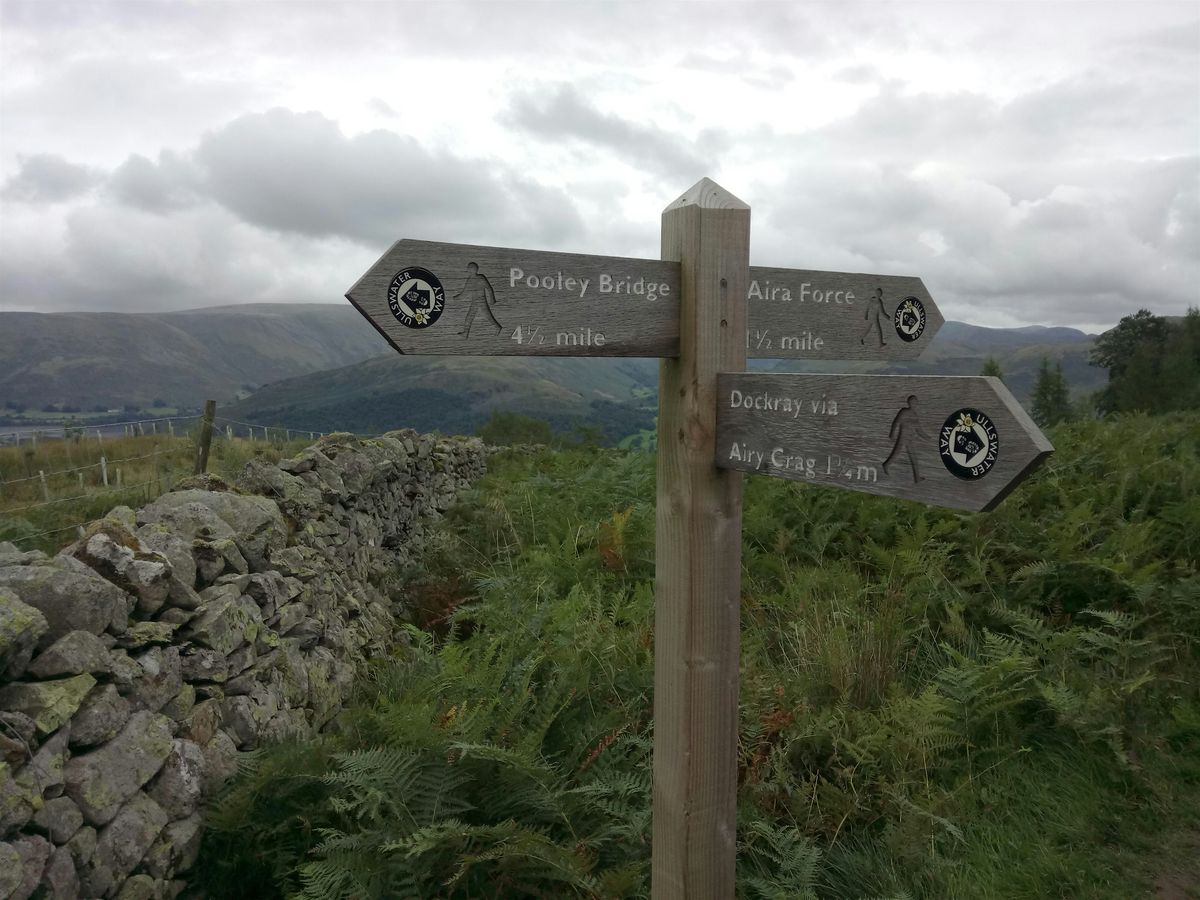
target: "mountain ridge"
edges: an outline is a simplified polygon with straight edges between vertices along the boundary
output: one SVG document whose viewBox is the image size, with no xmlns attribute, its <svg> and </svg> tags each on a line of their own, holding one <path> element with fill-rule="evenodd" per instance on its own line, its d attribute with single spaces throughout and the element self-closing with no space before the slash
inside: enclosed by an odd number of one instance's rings
<svg viewBox="0 0 1200 900">
<path fill-rule="evenodd" d="M 155 401 L 192 410 L 210 397 L 245 420 L 320 430 L 374 431 L 403 425 L 431 430 L 472 430 L 496 408 L 547 418 L 560 428 L 588 420 L 614 432 L 623 416 L 643 424 L 657 386 L 656 360 L 528 357 L 417 357 L 396 355 L 350 304 L 256 303 L 157 313 L 66 313 L 0 312 L 0 403 L 16 401 L 31 409 L 67 404 L 85 409 L 130 405 L 148 408 Z M 1042 356 L 1059 362 L 1077 394 L 1103 385 L 1105 373 L 1086 362 L 1094 336 L 1073 328 L 1038 326 L 1004 329 L 947 321 L 922 358 L 907 364 L 755 360 L 756 371 L 854 371 L 884 374 L 977 374 L 988 355 L 997 357 L 1012 392 L 1027 403 Z"/>
</svg>

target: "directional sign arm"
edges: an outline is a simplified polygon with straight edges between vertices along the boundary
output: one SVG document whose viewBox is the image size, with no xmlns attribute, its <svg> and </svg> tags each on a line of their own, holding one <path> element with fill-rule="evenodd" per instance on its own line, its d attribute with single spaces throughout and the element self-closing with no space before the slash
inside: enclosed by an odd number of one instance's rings
<svg viewBox="0 0 1200 900">
<path fill-rule="evenodd" d="M 399 353 L 444 355 L 679 356 L 679 262 L 403 240 L 395 243 L 345 295 Z M 943 323 L 943 317 L 919 277 L 751 267 L 747 290 L 746 355 L 752 358 L 891 360 L 919 357 Z"/>
<path fill-rule="evenodd" d="M 354 305 L 401 353 L 438 355 L 664 356 L 676 356 L 679 349 L 679 264 L 675 262 L 404 240 L 396 242 L 345 295 Z"/>
<path fill-rule="evenodd" d="M 915 359 L 922 354 L 945 321 L 921 279 L 916 277 L 758 267 L 751 267 L 748 297 L 747 356 L 753 358 L 836 359 L 877 360 Z"/>
<path fill-rule="evenodd" d="M 1053 447 L 999 379 L 984 377 L 836 375 L 767 375 L 732 373 L 719 376 L 717 466 L 969 510 L 991 510 L 1053 451 Z"/>
</svg>

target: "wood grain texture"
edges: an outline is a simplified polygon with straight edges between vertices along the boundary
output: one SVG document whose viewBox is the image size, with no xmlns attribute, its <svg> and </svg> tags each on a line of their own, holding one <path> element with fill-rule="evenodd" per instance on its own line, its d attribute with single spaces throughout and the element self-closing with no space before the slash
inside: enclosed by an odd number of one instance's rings
<svg viewBox="0 0 1200 900">
<path fill-rule="evenodd" d="M 719 377 L 717 464 L 722 467 L 967 510 L 991 510 L 1053 451 L 1052 446 L 998 378 L 968 376 L 768 375 L 729 373 Z M 972 422 L 958 425 L 957 413 L 969 410 Z"/>
<path fill-rule="evenodd" d="M 403 240 L 393 245 L 345 295 L 355 306 L 401 353 L 432 355 L 527 355 L 648 357 L 672 356 L 678 353 L 679 266 L 675 262 Z M 444 308 L 429 327 L 407 327 L 389 306 L 389 295 L 395 277 L 414 266 L 433 274 L 444 291 Z"/>
<path fill-rule="evenodd" d="M 664 210 L 662 222 L 662 256 L 681 263 L 680 358 L 661 361 L 657 467 L 653 835 L 652 892 L 655 899 L 733 898 L 736 854 L 736 768 L 742 479 L 740 473 L 719 471 L 714 465 L 718 371 L 743 370 L 750 211 L 743 203 L 706 179 Z"/>
<path fill-rule="evenodd" d="M 747 357 L 757 358 L 888 360 L 918 358 L 944 323 L 944 319 L 920 278 L 916 277 L 758 267 L 750 267 Z M 897 309 L 902 307 L 901 323 L 897 324 Z"/>
</svg>

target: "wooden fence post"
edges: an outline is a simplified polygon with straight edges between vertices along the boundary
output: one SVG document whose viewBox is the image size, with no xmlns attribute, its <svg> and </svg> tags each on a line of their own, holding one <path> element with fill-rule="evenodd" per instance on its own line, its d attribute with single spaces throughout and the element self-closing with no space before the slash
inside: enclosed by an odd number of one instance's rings
<svg viewBox="0 0 1200 900">
<path fill-rule="evenodd" d="M 216 400 L 206 400 L 204 412 L 201 424 L 201 429 L 197 445 L 194 474 L 202 474 L 207 470 L 216 406 Z"/>
<path fill-rule="evenodd" d="M 100 458 L 100 464 L 103 486 L 108 488 L 109 484 L 107 465 L 107 461 L 103 454 Z"/>
<path fill-rule="evenodd" d="M 735 897 L 738 692 L 741 556 L 742 478 L 715 467 L 717 373 L 745 371 L 750 207 L 705 178 L 663 211 L 661 259 L 681 262 L 680 356 L 660 362 L 656 516 L 656 572 L 652 895 L 657 900 Z"/>
</svg>

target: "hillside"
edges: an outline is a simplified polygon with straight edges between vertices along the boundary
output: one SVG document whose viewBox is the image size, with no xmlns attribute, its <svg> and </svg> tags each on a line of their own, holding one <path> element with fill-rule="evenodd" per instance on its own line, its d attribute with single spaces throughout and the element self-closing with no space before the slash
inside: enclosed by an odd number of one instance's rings
<svg viewBox="0 0 1200 900">
<path fill-rule="evenodd" d="M 890 366 L 883 369 L 886 373 L 909 374 L 977 375 L 989 354 L 999 361 L 1006 385 L 1023 404 L 1028 404 L 1031 400 L 1039 366 L 1043 357 L 1062 364 L 1064 375 L 1075 397 L 1079 397 L 1100 389 L 1107 381 L 1106 371 L 1089 365 L 1089 355 L 1094 337 L 1072 328 L 1032 326 L 1014 329 L 986 328 L 959 322 L 947 322 L 920 361 L 899 366 Z"/>
<path fill-rule="evenodd" d="M 652 427 L 657 385 L 657 361 L 648 359 L 607 359 L 415 357 L 391 353 L 334 371 L 315 373 L 271 384 L 226 410 L 228 416 L 246 421 L 303 429 L 379 432 L 398 427 L 470 433 L 487 419 L 492 409 L 512 410 L 547 420 L 560 431 L 579 419 L 602 427 L 612 439 Z M 1022 403 L 1029 403 L 1041 358 L 1061 361 L 1069 383 L 1077 394 L 1096 390 L 1104 384 L 1105 374 L 1087 363 L 1092 337 L 1072 328 L 989 329 L 950 321 L 946 324 L 920 362 L 881 366 L 859 363 L 814 363 L 790 361 L 752 361 L 751 368 L 764 371 L 834 371 L 900 374 L 978 374 L 988 354 L 999 359 L 1006 382 Z"/>
<path fill-rule="evenodd" d="M 344 429 L 373 432 L 404 426 L 445 432 L 472 431 L 496 408 L 515 410 L 551 421 L 560 431 L 579 419 L 600 425 L 612 436 L 636 432 L 652 425 L 658 362 L 644 359 L 448 358 L 396 356 L 349 304 L 254 304 L 158 314 L 0 312 L 0 406 L 10 400 L 35 411 L 48 404 L 75 406 L 85 411 L 123 406 L 150 407 L 155 399 L 173 407 L 197 408 L 203 399 L 216 398 L 231 416 L 249 421 L 322 431 Z M 948 321 L 921 361 L 894 365 L 754 361 L 752 368 L 770 371 L 868 371 L 899 374 L 977 374 L 988 354 L 997 356 L 1009 386 L 1023 403 L 1029 400 L 1042 356 L 1060 361 L 1077 396 L 1102 387 L 1106 375 L 1086 362 L 1093 337 L 1071 328 L 993 329 Z M 231 408 L 230 401 L 253 394 Z"/>
<path fill-rule="evenodd" d="M 474 358 L 401 356 L 391 353 L 350 366 L 295 378 L 267 386 L 224 412 L 231 418 L 260 423 L 285 423 L 288 427 L 321 431 L 344 430 L 371 433 L 402 427 L 453 433 L 471 433 L 496 409 L 516 411 L 548 421 L 561 432 L 579 420 L 602 427 L 612 439 L 653 426 L 658 367 L 656 360 L 486 357 Z"/>
<path fill-rule="evenodd" d="M 132 405 L 147 408 L 158 398 L 167 406 L 195 408 L 208 398 L 227 400 L 273 381 L 360 361 L 382 351 L 377 333 L 347 304 L 253 304 L 166 313 L 53 313 L 0 312 L 0 406 L 11 400 L 36 410 L 47 404 L 68 404 L 86 410 Z"/>
</svg>

